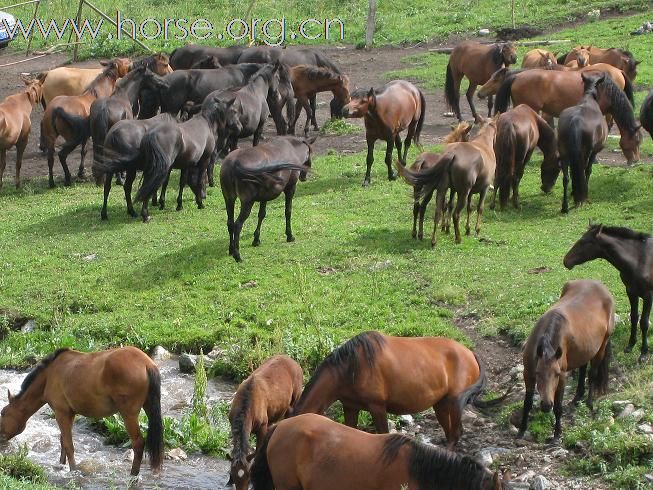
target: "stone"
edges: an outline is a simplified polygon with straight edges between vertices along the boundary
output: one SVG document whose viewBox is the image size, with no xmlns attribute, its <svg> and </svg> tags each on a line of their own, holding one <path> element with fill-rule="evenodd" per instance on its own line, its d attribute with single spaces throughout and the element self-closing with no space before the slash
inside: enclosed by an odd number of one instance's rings
<svg viewBox="0 0 653 490">
<path fill-rule="evenodd" d="M 653 483 L 653 474 L 644 474 L 644 478 L 649 482 Z"/>
<path fill-rule="evenodd" d="M 646 434 L 652 434 L 653 432 L 653 426 L 647 423 L 643 423 L 645 424 L 639 424 L 638 426 L 638 430 Z"/>
<path fill-rule="evenodd" d="M 528 471 L 518 476 L 514 479 L 514 481 L 521 482 L 527 482 L 534 478 L 536 473 L 532 470 L 528 470 Z"/>
<path fill-rule="evenodd" d="M 122 460 L 125 461 L 132 463 L 134 459 L 134 453 L 133 449 L 128 449 L 123 455 Z"/>
<path fill-rule="evenodd" d="M 629 400 L 614 400 L 612 404 L 614 410 L 617 411 L 621 411 L 627 405 L 633 403 Z"/>
<path fill-rule="evenodd" d="M 165 455 L 166 459 L 169 459 L 175 461 L 185 461 L 188 457 L 186 453 L 180 448 L 175 448 L 166 452 Z"/>
<path fill-rule="evenodd" d="M 412 416 L 410 415 L 400 415 L 399 418 L 400 425 L 411 426 L 414 424 L 414 420 Z"/>
<path fill-rule="evenodd" d="M 495 447 L 488 447 L 482 449 L 476 453 L 475 458 L 485 466 L 490 466 L 494 461 L 498 457 L 503 454 L 510 452 L 510 450 L 505 448 Z"/>
<path fill-rule="evenodd" d="M 639 421 L 643 418 L 645 414 L 644 410 L 640 408 L 634 411 L 629 416 L 637 421 Z"/>
<path fill-rule="evenodd" d="M 96 259 L 97 257 L 97 255 L 95 254 L 90 254 L 88 255 L 83 257 L 83 260 L 88 261 L 92 261 Z"/>
<path fill-rule="evenodd" d="M 564 458 L 568 456 L 569 452 L 569 451 L 563 448 L 559 448 L 557 449 L 551 453 L 552 456 L 558 458 Z"/>
<path fill-rule="evenodd" d="M 179 369 L 181 373 L 190 374 L 194 373 L 196 368 L 196 356 L 189 354 L 185 353 L 180 355 L 178 361 L 179 365 Z"/>
<path fill-rule="evenodd" d="M 511 369 L 509 373 L 512 378 L 515 378 L 520 376 L 523 374 L 524 368 L 523 364 L 519 364 L 511 368 Z"/>
<path fill-rule="evenodd" d="M 463 413 L 463 419 L 468 420 L 474 420 L 478 419 L 478 414 L 477 414 L 474 412 L 469 410 L 465 410 Z"/>
<path fill-rule="evenodd" d="M 618 416 L 618 418 L 625 418 L 629 416 L 635 411 L 635 406 L 631 403 L 629 403 L 625 405 L 623 409 Z"/>
<path fill-rule="evenodd" d="M 77 464 L 77 469 L 85 476 L 90 476 L 95 474 L 100 473 L 106 470 L 106 466 L 98 460 L 92 459 L 87 459 Z"/>
<path fill-rule="evenodd" d="M 490 34 L 490 30 L 486 28 L 485 28 L 478 30 L 478 34 L 481 36 L 488 36 Z"/>
<path fill-rule="evenodd" d="M 207 355 L 208 358 L 213 360 L 218 359 L 224 357 L 226 351 L 225 350 L 218 347 L 219 346 L 214 346 L 213 348 Z"/>
<path fill-rule="evenodd" d="M 156 346 L 152 351 L 151 358 L 155 361 L 163 361 L 168 360 L 172 358 L 172 353 L 171 353 L 161 346 Z"/>
<path fill-rule="evenodd" d="M 52 441 L 48 438 L 42 438 L 38 440 L 31 446 L 32 451 L 39 453 L 44 453 L 48 451 L 52 446 Z"/>
<path fill-rule="evenodd" d="M 23 325 L 20 330 L 23 333 L 29 333 L 34 331 L 37 327 L 36 321 L 33 319 L 28 319 Z"/>
<path fill-rule="evenodd" d="M 552 488 L 551 482 L 542 475 L 538 475 L 531 481 L 530 490 L 547 490 Z"/>
</svg>

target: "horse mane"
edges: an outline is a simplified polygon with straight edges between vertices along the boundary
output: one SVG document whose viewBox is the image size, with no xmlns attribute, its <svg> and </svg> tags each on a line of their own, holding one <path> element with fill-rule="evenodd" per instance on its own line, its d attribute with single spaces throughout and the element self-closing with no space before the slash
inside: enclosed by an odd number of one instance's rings
<svg viewBox="0 0 653 490">
<path fill-rule="evenodd" d="M 306 76 L 308 80 L 324 80 L 324 79 L 336 81 L 339 78 L 340 74 L 335 72 L 329 68 L 310 65 L 301 65 L 301 69 L 302 73 Z"/>
<path fill-rule="evenodd" d="M 541 317 L 540 321 L 547 321 L 547 328 L 545 328 L 539 341 L 537 350 L 542 349 L 542 359 L 551 359 L 555 354 L 558 343 L 557 339 L 559 328 L 568 320 L 558 311 L 554 309 L 548 311 Z"/>
<path fill-rule="evenodd" d="M 128 84 L 132 79 L 141 74 L 145 72 L 145 71 L 148 66 L 143 64 L 137 66 L 133 64 L 133 68 L 123 77 L 117 81 L 115 88 L 116 91 L 121 88 Z"/>
<path fill-rule="evenodd" d="M 643 232 L 639 232 L 626 227 L 612 226 L 604 226 L 600 224 L 595 224 L 591 226 L 592 231 L 596 231 L 600 230 L 601 232 L 614 237 L 628 239 L 638 240 L 643 241 L 651 238 L 651 235 Z"/>
<path fill-rule="evenodd" d="M 319 64 L 319 66 L 327 68 L 338 74 L 342 74 L 341 70 L 327 57 L 322 52 L 318 51 L 314 51 L 315 57 Z"/>
<path fill-rule="evenodd" d="M 130 71 L 143 67 L 146 67 L 152 70 L 156 65 L 158 59 L 164 60 L 169 64 L 169 57 L 164 53 L 159 53 L 155 54 L 142 57 L 136 60 L 132 61 L 132 68 Z"/>
<path fill-rule="evenodd" d="M 611 101 L 611 108 L 610 112 L 613 116 L 619 128 L 624 129 L 630 132 L 635 132 L 638 128 L 635 118 L 632 106 L 625 92 L 618 87 L 614 82 L 611 77 L 606 74 L 601 85 L 606 92 Z"/>
<path fill-rule="evenodd" d="M 491 53 L 491 57 L 494 64 L 499 68 L 504 64 L 503 54 L 502 43 L 496 43 L 495 45 L 494 43 Z"/>
<path fill-rule="evenodd" d="M 43 358 L 27 375 L 23 381 L 21 385 L 21 389 L 18 395 L 16 395 L 16 399 L 20 398 L 33 383 L 41 372 L 45 370 L 59 355 L 63 353 L 72 350 L 69 348 L 60 348 Z"/>
<path fill-rule="evenodd" d="M 432 446 L 420 443 L 403 434 L 391 434 L 387 439 L 383 447 L 382 460 L 385 465 L 395 460 L 402 446 L 408 446 L 410 451 L 409 458 L 409 473 L 411 478 L 417 481 L 419 488 L 454 488 L 462 490 L 474 490 L 482 488 L 482 484 L 488 475 L 488 470 L 481 464 L 469 456 L 464 456 Z M 434 482 L 438 482 L 437 486 L 434 486 Z"/>
<path fill-rule="evenodd" d="M 83 93 L 87 94 L 90 93 L 95 97 L 99 97 L 95 86 L 98 81 L 103 78 L 110 78 L 115 81 L 119 78 L 117 68 L 113 62 L 112 62 L 103 69 L 101 73 L 97 75 L 95 79 L 88 84 Z"/>
<path fill-rule="evenodd" d="M 465 121 L 461 122 L 444 138 L 443 143 L 446 144 L 463 141 L 467 141 L 468 137 L 464 136 L 470 128 L 470 123 Z"/>
<path fill-rule="evenodd" d="M 239 410 L 233 419 L 231 431 L 233 448 L 232 457 L 233 461 L 240 461 L 245 463 L 250 448 L 249 443 L 249 435 L 245 433 L 244 425 L 250 411 L 252 394 L 254 382 L 254 378 L 249 378 L 246 383 L 241 393 Z"/>
</svg>

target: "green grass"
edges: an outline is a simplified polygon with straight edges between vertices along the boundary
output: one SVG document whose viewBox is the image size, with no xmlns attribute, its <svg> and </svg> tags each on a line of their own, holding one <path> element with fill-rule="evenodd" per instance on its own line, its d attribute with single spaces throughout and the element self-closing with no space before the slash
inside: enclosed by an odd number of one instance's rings
<svg viewBox="0 0 653 490">
<path fill-rule="evenodd" d="M 27 446 L 22 446 L 17 452 L 0 454 L 0 475 L 4 478 L 0 479 L 1 484 L 3 479 L 9 482 L 9 486 L 14 485 L 19 488 L 22 484 L 29 485 L 41 485 L 47 483 L 45 471 L 42 467 L 30 461 L 27 457 L 28 450 Z"/>
</svg>

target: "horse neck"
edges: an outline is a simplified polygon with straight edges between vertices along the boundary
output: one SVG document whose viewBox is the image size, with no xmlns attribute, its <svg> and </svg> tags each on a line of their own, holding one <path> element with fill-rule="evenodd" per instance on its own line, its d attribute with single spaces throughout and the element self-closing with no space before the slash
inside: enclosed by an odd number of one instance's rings
<svg viewBox="0 0 653 490">
<path fill-rule="evenodd" d="M 242 414 L 238 415 L 242 418 L 237 425 L 232 426 L 232 433 L 231 435 L 232 439 L 233 455 L 239 459 L 246 457 L 249 452 L 249 440 L 253 425 L 252 414 L 252 409 L 251 406 Z"/>
<path fill-rule="evenodd" d="M 266 97 L 269 89 L 269 82 L 262 76 L 257 76 L 249 85 L 248 83 L 247 89 L 253 93 L 258 95 L 262 97 Z"/>
<path fill-rule="evenodd" d="M 14 403 L 24 417 L 24 421 L 28 419 L 42 407 L 46 402 L 43 398 L 44 391 L 47 379 L 47 367 L 43 372 L 39 374 L 37 380 L 36 378 Z"/>
<path fill-rule="evenodd" d="M 113 91 L 117 81 L 117 79 L 107 75 L 102 76 L 92 84 L 90 88 L 94 89 L 97 95 L 97 98 L 110 96 Z M 88 93 L 91 90 L 87 90 Z"/>
<path fill-rule="evenodd" d="M 557 148 L 557 144 L 555 136 L 555 132 L 545 120 L 536 114 L 536 123 L 538 128 L 539 136 L 537 145 L 544 154 L 545 158 L 550 154 L 555 152 Z"/>
<path fill-rule="evenodd" d="M 488 126 L 481 131 L 473 141 L 476 143 L 484 144 L 489 147 L 493 147 L 495 137 L 496 133 L 496 128 Z"/>
<path fill-rule="evenodd" d="M 7 99 L 12 101 L 15 105 L 28 113 L 32 111 L 34 104 L 30 101 L 29 96 L 27 91 L 9 96 Z"/>
<path fill-rule="evenodd" d="M 304 392 L 297 403 L 295 410 L 296 415 L 307 413 L 316 413 L 321 414 L 334 402 L 338 399 L 337 391 L 338 383 L 338 375 L 333 368 L 327 368 L 319 374 L 319 378 L 312 383 L 309 390 Z"/>
<path fill-rule="evenodd" d="M 128 100 L 132 106 L 138 99 L 139 94 L 142 83 L 142 80 L 136 80 L 132 81 L 128 81 L 121 86 L 117 86 L 112 96 L 122 98 Z"/>
<path fill-rule="evenodd" d="M 620 271 L 629 275 L 635 274 L 643 272 L 641 265 L 646 254 L 646 242 L 632 239 L 615 237 L 603 233 L 599 239 L 605 254 L 604 258 Z"/>
</svg>

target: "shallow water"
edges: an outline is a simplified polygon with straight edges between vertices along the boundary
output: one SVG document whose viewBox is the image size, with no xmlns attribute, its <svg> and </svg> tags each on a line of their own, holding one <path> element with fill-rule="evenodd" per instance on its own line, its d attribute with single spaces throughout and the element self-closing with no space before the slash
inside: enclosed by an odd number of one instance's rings
<svg viewBox="0 0 653 490">
<path fill-rule="evenodd" d="M 28 458 L 44 467 L 52 484 L 65 487 L 71 482 L 84 489 L 124 488 L 129 485 L 131 464 L 125 456 L 129 449 L 105 445 L 102 437 L 89 429 L 83 417 L 78 417 L 73 428 L 73 440 L 77 465 L 90 468 L 90 475 L 84 475 L 80 470 L 70 473 L 68 466 L 59 465 L 59 430 L 50 409 L 47 405 L 29 419 L 24 432 L 10 441 L 9 449 L 14 450 L 25 443 L 29 449 Z M 142 463 L 140 477 L 133 488 L 185 489 L 205 489 L 224 488 L 227 482 L 229 465 L 227 461 L 198 454 L 189 454 L 186 461 L 174 461 L 166 459 L 160 476 L 153 476 L 146 457 Z M 164 416 L 180 417 L 191 402 L 193 391 L 193 376 L 179 373 L 175 359 L 158 362 L 162 380 L 162 412 Z M 221 400 L 230 400 L 236 388 L 232 382 L 218 379 L 209 379 L 207 392 L 209 403 Z M 4 395 L 8 389 L 17 394 L 26 373 L 0 369 L 0 405 L 5 405 Z"/>
</svg>

